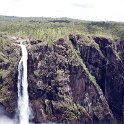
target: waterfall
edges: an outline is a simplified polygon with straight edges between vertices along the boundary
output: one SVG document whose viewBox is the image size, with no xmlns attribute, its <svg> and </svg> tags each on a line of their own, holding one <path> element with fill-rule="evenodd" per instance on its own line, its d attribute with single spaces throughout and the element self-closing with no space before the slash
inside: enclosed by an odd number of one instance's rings
<svg viewBox="0 0 124 124">
<path fill-rule="evenodd" d="M 30 111 L 29 104 L 28 87 L 27 76 L 27 63 L 28 55 L 27 51 L 26 46 L 22 44 L 22 43 L 21 41 L 20 45 L 22 52 L 22 56 L 18 66 L 18 110 L 19 124 L 29 124 L 29 115 Z"/>
</svg>

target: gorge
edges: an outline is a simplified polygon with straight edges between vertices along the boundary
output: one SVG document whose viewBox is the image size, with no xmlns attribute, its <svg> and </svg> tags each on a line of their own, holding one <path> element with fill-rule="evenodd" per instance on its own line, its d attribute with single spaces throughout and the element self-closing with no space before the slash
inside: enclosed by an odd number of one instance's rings
<svg viewBox="0 0 124 124">
<path fill-rule="evenodd" d="M 48 43 L 38 40 L 28 40 L 24 42 L 25 46 L 21 44 L 22 51 L 22 55 L 20 52 L 21 50 L 18 44 L 12 39 L 7 46 L 0 52 L 0 71 L 2 72 L 2 76 L 0 78 L 0 107 L 4 108 L 8 116 L 11 118 L 15 117 L 16 112 L 19 104 L 19 110 L 21 115 L 21 107 L 27 107 L 22 109 L 22 111 L 25 112 L 23 116 L 29 119 L 29 108 L 26 106 L 31 106 L 33 114 L 32 122 L 38 123 L 47 122 L 67 123 L 82 124 L 123 124 L 124 120 L 124 76 L 124 39 L 119 39 L 116 41 L 104 37 L 77 35 L 69 35 L 69 41 L 62 38 L 57 40 L 52 43 Z M 18 98 L 23 99 L 22 96 L 26 94 L 24 105 L 20 106 L 20 102 L 18 105 Z M 25 88 L 23 87 L 23 81 L 28 82 L 29 103 L 28 104 L 27 82 Z M 26 45 L 28 53 L 27 67 L 26 66 L 27 53 L 25 47 Z M 27 120 L 24 119 L 20 124 L 21 124 L 25 121 L 27 122 L 24 124 L 28 124 Z M 17 81 L 18 84 L 22 83 L 22 87 L 21 88 L 19 84 L 17 88 Z M 27 68 L 27 76 L 25 73 Z M 21 89 L 19 92 L 18 94 L 18 89 Z M 24 90 L 24 94 L 22 91 Z"/>
</svg>

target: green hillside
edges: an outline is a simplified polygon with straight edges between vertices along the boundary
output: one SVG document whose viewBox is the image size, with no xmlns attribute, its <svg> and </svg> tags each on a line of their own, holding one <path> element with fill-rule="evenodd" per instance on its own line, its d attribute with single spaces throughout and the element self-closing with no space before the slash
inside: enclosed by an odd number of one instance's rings
<svg viewBox="0 0 124 124">
<path fill-rule="evenodd" d="M 0 16 L 0 37 L 13 36 L 22 36 L 20 37 L 26 36 L 31 37 L 42 40 L 42 41 L 46 41 L 50 42 L 55 40 L 61 37 L 65 38 L 70 34 L 79 34 L 92 35 L 103 36 L 116 39 L 114 38 L 123 37 L 124 35 L 124 23 L 120 22 L 104 22 L 106 21 L 98 22 L 86 21 L 73 19 L 67 18 L 50 18 L 40 17 L 42 18 L 36 17 L 23 17 L 5 16 Z"/>
</svg>

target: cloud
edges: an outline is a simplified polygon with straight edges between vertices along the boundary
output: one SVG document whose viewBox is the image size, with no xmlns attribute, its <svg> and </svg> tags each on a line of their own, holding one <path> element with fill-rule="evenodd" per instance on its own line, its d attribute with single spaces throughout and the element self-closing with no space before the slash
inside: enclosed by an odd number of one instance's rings
<svg viewBox="0 0 124 124">
<path fill-rule="evenodd" d="M 124 2 L 124 0 L 0 0 L 0 15 L 5 15 L 24 16 L 28 16 L 43 17 L 41 16 L 50 17 L 64 17 L 75 18 L 85 20 L 98 20 L 98 21 L 102 20 L 107 21 L 107 20 L 112 21 L 124 21 L 124 15 L 123 17 L 121 13 L 124 11 L 124 6 L 123 8 Z"/>
<path fill-rule="evenodd" d="M 91 4 L 81 4 L 73 3 L 72 5 L 77 7 L 84 8 L 92 8 L 94 6 Z"/>
</svg>

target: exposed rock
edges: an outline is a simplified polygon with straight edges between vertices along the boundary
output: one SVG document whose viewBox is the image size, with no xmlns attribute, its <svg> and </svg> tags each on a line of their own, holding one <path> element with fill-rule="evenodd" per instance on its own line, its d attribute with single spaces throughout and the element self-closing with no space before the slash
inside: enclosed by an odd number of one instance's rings
<svg viewBox="0 0 124 124">
<path fill-rule="evenodd" d="M 65 40 L 62 38 L 58 39 L 55 43 L 55 44 L 60 45 L 64 45 L 65 44 Z"/>
<path fill-rule="evenodd" d="M 39 40 L 30 40 L 30 44 L 33 45 L 37 44 L 43 41 Z"/>
<path fill-rule="evenodd" d="M 91 74 L 96 77 L 97 82 L 101 88 L 103 92 L 114 115 L 117 119 L 119 122 L 120 123 L 118 124 L 123 123 L 123 112 L 124 96 L 124 77 L 123 79 L 124 71 L 123 72 L 124 65 L 122 62 L 123 58 L 122 60 L 123 48 L 122 41 L 116 42 L 110 40 L 102 37 L 95 37 L 94 40 L 94 42 L 98 44 L 98 46 L 96 45 L 94 46 L 93 44 L 95 43 L 91 43 L 91 45 L 87 44 L 82 42 L 83 43 L 79 43 L 79 46 L 80 54 L 84 61 Z M 119 44 L 120 42 L 121 44 L 121 45 Z"/>
<path fill-rule="evenodd" d="M 2 76 L 0 74 L 0 84 L 4 83 L 3 82 Z"/>
<path fill-rule="evenodd" d="M 77 40 L 76 36 L 75 36 L 71 34 L 69 35 L 69 39 L 74 47 L 77 48 Z"/>
<path fill-rule="evenodd" d="M 52 44 L 48 44 L 37 40 L 28 42 L 27 46 L 28 52 L 28 75 L 29 91 L 30 105 L 32 109 L 34 116 L 33 121 L 38 122 L 45 122 L 49 121 L 58 122 L 68 122 L 88 124 L 93 123 L 103 123 L 116 124 L 116 118 L 119 124 L 123 123 L 124 117 L 124 80 L 123 76 L 124 74 L 123 67 L 124 69 L 123 41 L 117 41 L 117 43 L 109 39 L 101 37 L 90 37 L 84 38 L 79 35 L 75 36 L 70 34 L 69 38 L 72 42 L 72 45 L 68 45 L 68 42 L 61 38 Z M 17 82 L 18 74 L 17 70 L 20 57 L 20 48 L 14 45 L 6 47 L 4 52 L 0 53 L 2 56 L 0 60 L 3 64 L 0 69 L 0 81 L 2 81 L 2 84 L 0 84 L 0 102 L 5 108 L 5 109 L 9 114 L 14 116 L 17 106 Z"/>
<path fill-rule="evenodd" d="M 60 40 L 56 42 L 58 43 L 53 43 L 53 45 L 44 44 L 40 45 L 36 45 L 29 49 L 29 61 L 28 59 L 29 67 L 29 74 L 28 74 L 30 98 L 33 104 L 33 108 L 37 115 L 34 119 L 41 123 L 41 120 L 60 121 L 81 121 L 89 123 L 89 122 L 94 121 L 94 119 L 99 121 L 100 122 L 106 121 L 110 123 L 114 123 L 114 119 L 112 114 L 106 102 L 101 97 L 100 99 L 100 94 L 96 87 L 93 83 L 86 71 L 82 66 L 78 58 L 70 47 L 65 43 L 61 45 L 60 44 Z M 81 108 L 81 112 L 77 109 Z M 84 115 L 87 118 L 83 118 Z"/>
<path fill-rule="evenodd" d="M 2 62 L 3 63 L 0 63 L 0 92 L 0 104 L 2 104 L 5 108 L 6 112 L 10 117 L 14 116 L 17 106 L 17 78 L 18 64 L 20 57 L 20 48 L 16 46 L 12 45 L 8 45 L 6 46 L 5 46 L 3 51 L 1 52 L 4 52 L 0 55 L 2 55 L 0 58 Z"/>
</svg>

